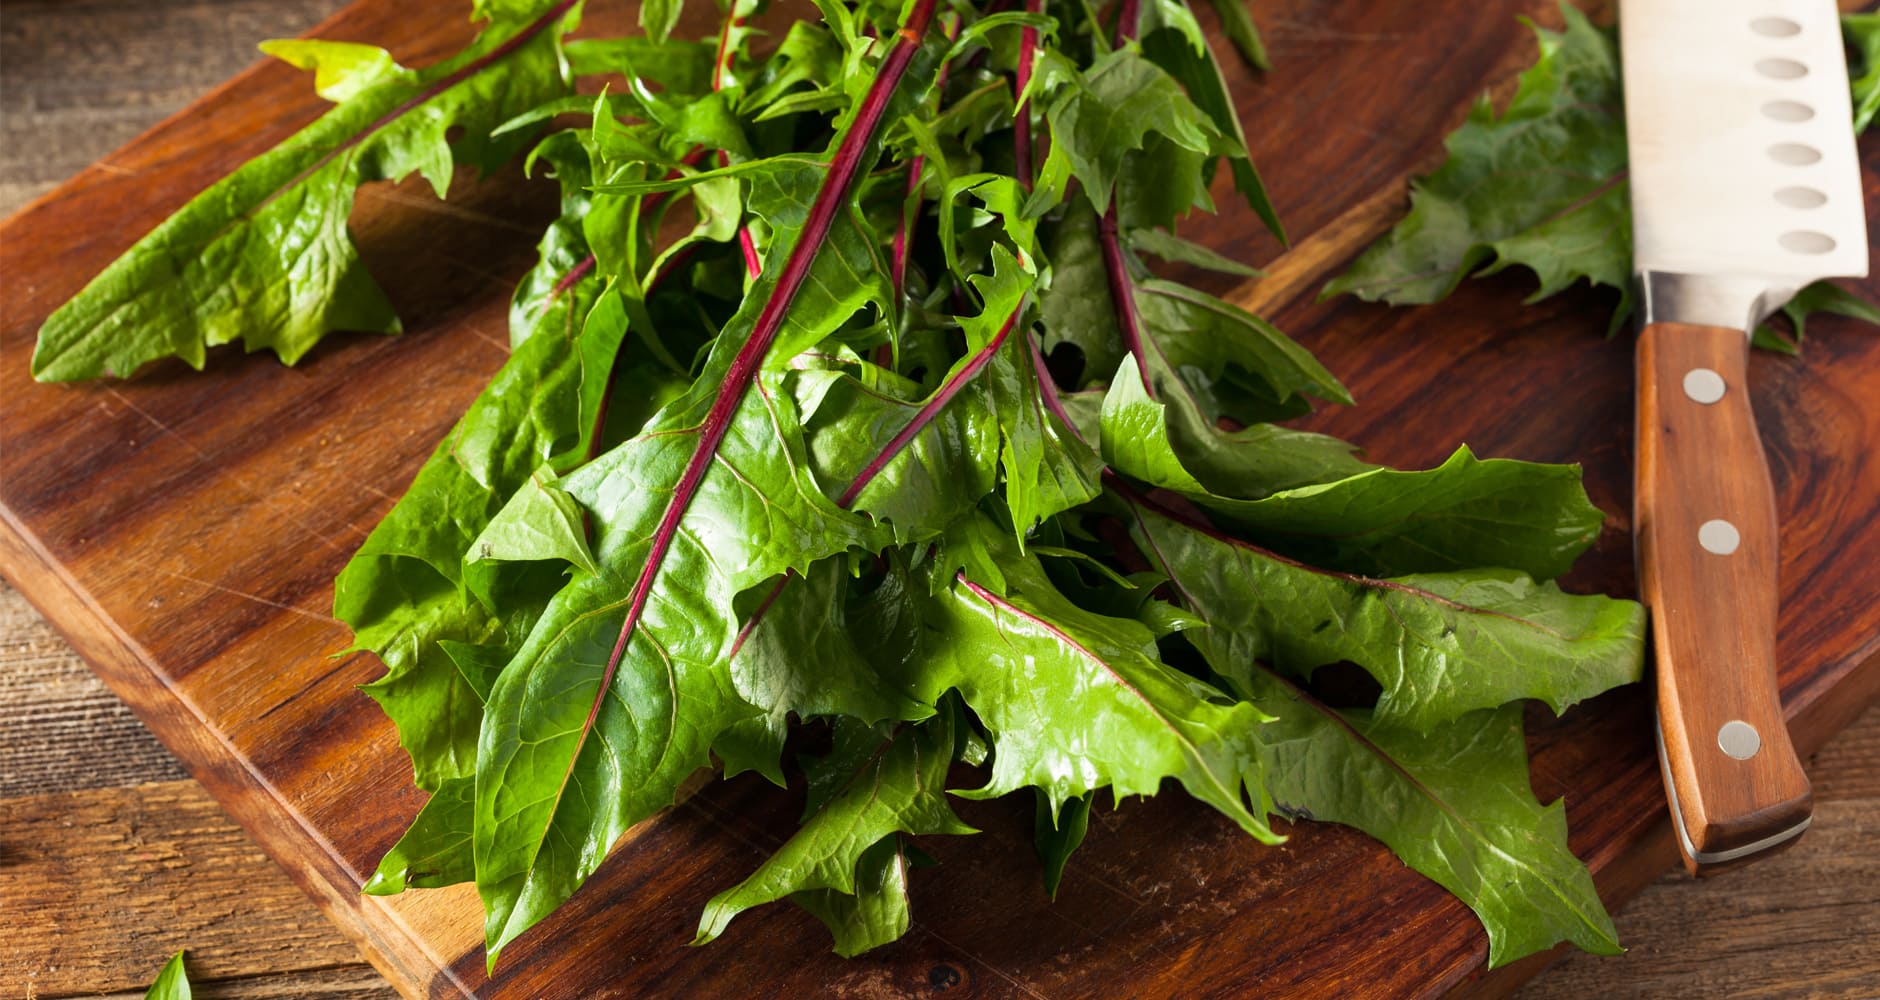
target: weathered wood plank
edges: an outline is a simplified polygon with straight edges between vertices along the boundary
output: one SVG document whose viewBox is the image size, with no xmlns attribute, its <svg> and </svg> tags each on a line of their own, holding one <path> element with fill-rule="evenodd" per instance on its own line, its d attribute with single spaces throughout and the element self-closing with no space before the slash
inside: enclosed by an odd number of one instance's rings
<svg viewBox="0 0 1880 1000">
<path fill-rule="evenodd" d="M 260 39 L 296 36 L 343 6 L 342 0 L 160 0 L 156 2 L 44 0 L 9 4 L 0 25 L 0 216 L 5 216 L 114 149 L 130 141 L 168 114 L 253 63 Z"/>
<path fill-rule="evenodd" d="M 0 800 L 48 792 L 119 786 L 186 777 L 182 768 L 120 700 L 113 697 L 97 677 L 16 590 L 0 582 L 0 721 Z"/>
<path fill-rule="evenodd" d="M 1793 849 L 1742 870 L 1699 883 L 1680 873 L 1668 874 L 1627 905 L 1615 921 L 1629 952 L 1622 960 L 1575 954 L 1546 972 L 1519 994 L 1519 1000 L 1566 1000 L 1597 995 L 1651 997 L 1805 997 L 1869 1000 L 1880 982 L 1880 853 L 1872 848 L 1880 834 L 1880 798 L 1820 801 L 1812 828 Z M 1880 733 L 1880 714 L 1869 713 L 1869 724 L 1857 728 L 1871 741 Z M 1817 777 L 1830 778 L 1835 772 L 1818 768 Z"/>
<path fill-rule="evenodd" d="M 193 1000 L 396 1000 L 398 994 L 368 965 L 359 963 L 327 969 L 213 980 L 192 979 Z M 144 1000 L 145 990 L 138 989 L 101 994 L 87 991 L 73 994 L 38 994 L 28 1000 L 65 1000 L 82 997 L 92 1000 Z"/>
<path fill-rule="evenodd" d="M 146 986 L 163 959 L 178 949 L 189 948 L 192 969 L 202 979 L 216 979 L 359 964 L 357 951 L 306 903 L 305 897 L 196 782 L 172 781 L 144 785 L 11 798 L 0 803 L 6 819 L 0 830 L 0 912 L 7 913 L 9 943 L 0 952 L 0 981 L 50 995 Z"/>
</svg>

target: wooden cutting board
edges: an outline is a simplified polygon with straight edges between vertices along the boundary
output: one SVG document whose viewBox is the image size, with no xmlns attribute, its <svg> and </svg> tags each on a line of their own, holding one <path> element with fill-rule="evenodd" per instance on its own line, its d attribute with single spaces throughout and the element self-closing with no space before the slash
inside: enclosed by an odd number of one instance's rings
<svg viewBox="0 0 1880 1000">
<path fill-rule="evenodd" d="M 1185 996 L 1504 994 L 1539 962 L 1480 977 L 1487 942 L 1467 909 L 1359 833 L 1304 823 L 1284 847 L 1264 848 L 1176 793 L 1100 813 L 1054 904 L 1042 895 L 1029 845 L 1030 802 L 959 804 L 985 835 L 924 843 L 943 864 L 914 873 L 915 927 L 904 941 L 850 962 L 835 958 L 815 921 L 784 906 L 745 915 L 711 948 L 685 948 L 704 900 L 743 875 L 792 828 L 796 800 L 749 777 L 714 785 L 630 834 L 572 904 L 510 949 L 496 984 L 483 979 L 477 903 L 467 886 L 378 900 L 356 889 L 421 802 L 388 722 L 356 688 L 382 670 L 329 616 L 332 578 L 504 355 L 507 295 L 553 205 L 553 191 L 508 174 L 436 202 L 418 185 L 369 189 L 353 219 L 364 248 L 408 323 L 403 338 L 335 337 L 295 369 L 223 350 L 202 374 L 163 365 L 128 383 L 41 387 L 26 375 L 33 332 L 50 311 L 188 196 L 320 112 L 307 78 L 279 64 L 253 69 L 23 211 L 0 228 L 0 567 L 393 983 L 412 996 Z M 1257 155 L 1296 242 L 1284 251 L 1233 203 L 1186 232 L 1271 272 L 1261 283 L 1224 292 L 1280 321 L 1349 382 L 1361 405 L 1312 419 L 1395 465 L 1431 464 L 1463 440 L 1482 454 L 1585 463 L 1592 498 L 1614 517 L 1568 585 L 1630 594 L 1630 342 L 1601 339 L 1611 297 L 1578 292 L 1525 308 L 1526 276 L 1468 282 L 1448 304 L 1414 311 L 1314 299 L 1320 282 L 1401 209 L 1405 174 L 1426 166 L 1469 103 L 1533 56 L 1518 13 L 1558 23 L 1548 0 L 1430 8 L 1381 0 L 1263 0 L 1278 70 L 1262 81 L 1227 63 Z M 1783 509 L 1782 685 L 1798 744 L 1806 754 L 1857 715 L 1880 682 L 1880 470 L 1866 459 L 1880 436 L 1880 338 L 1845 321 L 1818 320 L 1803 360 L 1758 356 L 1751 377 Z M 1628 897 L 1673 860 L 1642 688 L 1608 695 L 1556 721 L 1530 713 L 1534 788 L 1544 801 L 1566 796 L 1574 843 L 1612 904 Z M 392 0 L 364 0 L 314 32 L 322 37 L 387 44 L 408 65 L 439 58 L 468 37 L 460 10 L 417 17 Z M 1869 202 L 1880 199 L 1873 143 L 1865 161 Z"/>
</svg>

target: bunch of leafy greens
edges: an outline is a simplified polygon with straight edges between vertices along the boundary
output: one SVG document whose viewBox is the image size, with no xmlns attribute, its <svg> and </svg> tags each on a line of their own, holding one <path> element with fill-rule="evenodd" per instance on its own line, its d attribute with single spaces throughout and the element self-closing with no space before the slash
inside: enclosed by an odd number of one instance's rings
<svg viewBox="0 0 1880 1000">
<path fill-rule="evenodd" d="M 368 691 L 393 719 L 429 801 L 365 887 L 372 894 L 474 881 L 485 905 L 488 960 L 576 892 L 627 828 L 665 809 L 712 762 L 786 783 L 783 746 L 793 727 L 817 726 L 829 749 L 795 763 L 809 792 L 799 830 L 768 860 L 708 903 L 697 940 L 717 938 L 742 910 L 787 898 L 826 922 L 845 956 L 894 940 L 909 927 L 910 837 L 970 834 L 951 798 L 1034 795 L 1047 882 L 1054 890 L 1098 794 L 1152 795 L 1170 778 L 1253 837 L 1276 844 L 1271 815 L 1342 822 L 1373 834 L 1480 914 L 1497 965 L 1567 940 L 1597 952 L 1618 947 L 1588 874 L 1568 849 L 1562 805 L 1539 804 L 1528 787 L 1521 705 L 1535 698 L 1557 710 L 1640 676 L 1643 614 L 1634 603 L 1564 593 L 1553 583 L 1600 530 L 1575 468 L 1479 459 L 1466 449 L 1424 472 L 1375 467 L 1341 441 L 1273 423 L 1349 394 L 1309 353 L 1259 317 L 1152 272 L 1147 258 L 1246 270 L 1174 234 L 1223 163 L 1235 194 L 1273 218 L 1212 52 L 1184 0 L 983 13 L 964 3 L 823 0 L 822 16 L 763 38 L 745 26 L 756 4 L 734 0 L 715 38 L 672 38 L 675 3 L 644 5 L 645 36 L 563 42 L 576 14 L 568 3 L 483 0 L 484 33 L 444 67 L 414 73 L 368 47 L 303 41 L 272 50 L 315 71 L 335 110 L 188 205 L 47 322 L 35 365 L 44 378 L 94 375 L 240 338 L 293 360 L 326 329 L 396 326 L 345 240 L 345 203 L 359 182 L 421 170 L 442 190 L 451 167 L 518 148 L 559 182 L 564 201 L 513 301 L 513 353 L 337 580 L 336 612 L 389 669 Z M 1314 691 L 1314 670 L 1341 662 L 1368 669 L 1381 693 L 1362 707 L 1335 707 Z M 573 97 L 571 76 L 616 74 L 602 97 Z M 1259 55 L 1250 20 L 1232 8 L 1244 56 Z"/>
<path fill-rule="evenodd" d="M 1493 274 L 1515 265 L 1529 268 L 1541 282 L 1530 301 L 1546 298 L 1581 280 L 1618 290 L 1621 297 L 1608 329 L 1615 332 L 1632 312 L 1631 219 L 1627 178 L 1628 158 L 1617 37 L 1563 2 L 1564 32 L 1536 28 L 1540 57 L 1522 76 L 1506 110 L 1498 117 L 1486 97 L 1476 104 L 1466 122 L 1447 138 L 1448 158 L 1434 173 L 1411 182 L 1411 211 L 1324 290 L 1397 305 L 1429 304 L 1447 297 L 1466 276 Z M 1767 325 L 1755 333 L 1756 345 L 1795 354 L 1809 316 L 1824 311 L 1880 324 L 1880 308 L 1825 280 L 1807 286 L 1781 309 L 1793 331 L 1793 340 Z M 1851 66 L 1856 131 L 1865 130 L 1880 105 L 1880 15 L 1844 15 L 1843 30 L 1857 58 Z"/>
</svg>

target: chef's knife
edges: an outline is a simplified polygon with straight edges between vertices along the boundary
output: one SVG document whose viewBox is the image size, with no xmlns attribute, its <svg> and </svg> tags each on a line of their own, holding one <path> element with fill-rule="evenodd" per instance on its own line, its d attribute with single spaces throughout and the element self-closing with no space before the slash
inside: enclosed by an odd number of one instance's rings
<svg viewBox="0 0 1880 1000">
<path fill-rule="evenodd" d="M 1868 265 L 1866 224 L 1838 11 L 1830 0 L 1624 0 L 1620 12 L 1636 276 L 1644 304 L 1637 352 L 1635 523 L 1641 595 L 1652 611 L 1661 763 L 1679 846 L 1689 870 L 1704 875 L 1791 843 L 1810 823 L 1811 791 L 1784 724 L 1775 664 L 1778 523 L 1773 487 L 1746 390 L 1748 333 L 1804 285 L 1824 277 L 1865 275 Z"/>
</svg>

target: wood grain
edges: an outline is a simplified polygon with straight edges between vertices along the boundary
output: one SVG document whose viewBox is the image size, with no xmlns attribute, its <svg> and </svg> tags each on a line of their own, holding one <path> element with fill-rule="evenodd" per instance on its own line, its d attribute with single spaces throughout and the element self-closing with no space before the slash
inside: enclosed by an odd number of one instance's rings
<svg viewBox="0 0 1880 1000">
<path fill-rule="evenodd" d="M 1813 795 L 1784 723 L 1775 664 L 1779 527 L 1775 493 L 1747 389 L 1748 338 L 1743 330 L 1658 322 L 1642 330 L 1638 339 L 1634 520 L 1641 598 L 1650 609 L 1658 717 L 1668 795 L 1678 811 L 1680 856 L 1692 873 L 1709 874 L 1791 844 L 1809 818 Z M 1745 728 L 1756 745 L 1725 749 L 1725 727 Z M 1694 394 L 1685 379 L 1700 372 L 1719 382 L 1715 399 L 1701 383 Z M 1723 540 L 1701 538 L 1721 523 L 1734 542 L 1719 552 Z"/>
<path fill-rule="evenodd" d="M 3 853 L 0 857 L 0 906 L 10 915 L 12 942 L 0 962 L 0 980 L 52 995 L 146 987 L 162 957 L 187 947 L 192 973 L 206 980 L 357 964 L 356 953 L 320 916 L 304 907 L 301 893 L 250 839 L 228 825 L 221 808 L 192 781 L 172 781 L 121 789 L 102 789 L 9 799 Z M 249 931 L 237 937 L 223 928 L 239 917 Z M 89 927 L 111 928 L 109 935 L 86 932 Z"/>
<path fill-rule="evenodd" d="M 7 573 L 42 555 L 61 568 L 23 581 L 269 850 L 398 976 L 387 947 L 416 941 L 414 966 L 439 953 L 422 941 L 474 939 L 472 909 L 368 912 L 350 889 L 397 827 L 350 814 L 340 788 L 397 799 L 404 777 L 384 726 L 350 689 L 373 665 L 324 659 L 340 640 L 320 623 L 327 579 L 500 354 L 477 339 L 500 334 L 500 314 L 485 301 L 517 259 L 479 264 L 478 249 L 518 242 L 459 218 L 453 231 L 415 195 L 376 195 L 360 215 L 375 260 L 390 265 L 414 333 L 403 340 L 342 343 L 289 374 L 260 359 L 219 358 L 205 377 L 166 372 L 108 393 L 79 390 L 84 413 L 40 418 L 30 430 L 69 443 L 81 415 L 87 432 L 65 466 L 78 486 L 40 481 L 0 493 L 11 513 L 33 500 L 32 548 L 6 552 Z M 1481 961 L 1482 939 L 1462 909 L 1354 834 L 1310 826 L 1284 851 L 1258 851 L 1185 802 L 1153 802 L 1105 816 L 1056 908 L 1021 892 L 988 921 L 983 890 L 1036 884 L 1023 842 L 1024 818 L 986 805 L 970 818 L 1001 833 L 953 854 L 918 887 L 915 939 L 857 964 L 811 959 L 790 970 L 760 964 L 780 949 L 818 955 L 822 932 L 786 910 L 752 916 L 709 953 L 679 946 L 704 897 L 755 863 L 753 844 L 773 843 L 791 807 L 763 788 L 735 783 L 711 791 L 642 833 L 542 940 L 579 925 L 601 954 L 538 955 L 505 982 L 521 995 L 592 993 L 594 983 L 656 982 L 696 992 L 811 990 L 923 992 L 951 982 L 968 994 L 1107 995 L 1167 987 L 1177 976 L 1222 994 L 1256 978 L 1280 996 L 1334 990 L 1412 995 L 1442 988 Z M 1368 395 L 1365 408 L 1325 420 L 1386 425 L 1356 432 L 1388 459 L 1421 462 L 1463 433 L 1530 457 L 1577 457 L 1611 430 L 1576 429 L 1562 441 L 1486 412 L 1458 413 L 1456 392 L 1515 408 L 1535 400 L 1507 389 L 1544 357 L 1598 384 L 1570 387 L 1568 405 L 1627 391 L 1596 341 L 1605 303 L 1582 296 L 1524 313 L 1514 281 L 1481 282 L 1448 306 L 1411 315 L 1308 301 L 1315 281 L 1306 267 L 1280 312 Z M 1330 89 L 1366 112 L 1341 118 L 1381 142 L 1379 191 L 1426 157 L 1492 66 L 1527 57 L 1513 12 L 1541 4 L 1475 12 L 1448 51 L 1429 40 L 1454 30 L 1411 12 L 1357 4 L 1275 5 L 1277 23 L 1303 26 L 1296 44 L 1274 31 L 1276 59 L 1316 57 Z M 1536 719 L 1536 788 L 1546 798 L 1569 790 L 1576 845 L 1614 893 L 1647 881 L 1669 855 L 1651 856 L 1653 770 L 1637 771 L 1642 702 L 1614 697 L 1560 725 Z M 1799 648 L 1840 668 L 1786 679 L 1818 732 L 1845 721 L 1872 692 L 1856 669 L 1874 650 L 1838 639 L 1875 632 L 1871 613 L 1800 619 Z M 1276 190 L 1297 196 L 1296 237 L 1344 217 L 1357 190 L 1331 156 L 1287 147 L 1261 151 Z M 145 172 L 135 186 L 95 176 L 80 205 L 136 205 L 128 189 L 178 200 L 191 188 L 167 172 L 220 170 L 247 153 L 220 149 L 204 166 L 198 137 L 175 133 L 114 166 Z M 172 503 L 210 503 L 228 524 L 272 516 L 278 538 L 195 537 L 121 497 L 75 515 L 69 494 L 117 475 Z M 1834 432 L 1798 442 L 1809 456 L 1873 431 L 1811 357 L 1806 371 L 1787 373 L 1788 412 L 1821 418 Z M 301 80 L 275 79 L 270 101 L 225 95 L 217 113 L 263 121 L 264 133 L 214 132 L 229 144 L 290 126 L 284 109 L 309 107 Z M 1251 112 L 1278 137 L 1319 129 L 1330 115 L 1289 112 L 1286 91 L 1268 94 L 1237 80 Z M 0 382 L 17 385 L 20 328 L 67 291 L 40 287 L 5 309 Z M 1863 473 L 1803 468 L 1827 505 L 1876 492 Z M 1380 96 L 1364 79 L 1415 63 L 1432 75 L 1428 92 Z M 397 454 L 369 457 L 343 488 L 308 480 L 343 468 L 356 440 L 386 440 Z M 1808 570 L 1842 570 L 1821 548 L 1847 544 L 1848 525 L 1816 517 Z M 1865 368 L 1845 327 L 1821 324 L 1826 361 Z M 300 564 L 216 559 L 230 541 L 299 554 Z M 1626 585 L 1611 535 L 1581 582 Z M 322 427 L 249 443 L 234 422 L 273 430 L 287 412 Z M 111 234 L 90 234 L 91 245 L 61 249 L 63 269 L 109 258 Z M 177 574 L 152 581 L 108 565 L 112 553 L 172 549 L 132 570 Z M 1251 229 L 1242 217 L 1200 235 L 1231 250 Z M 399 26 L 350 18 L 333 29 L 381 41 Z M 1328 894 L 1392 909 L 1384 920 L 1324 904 Z M 11 395 L 0 428 L 10 468 L 20 454 Z M 411 390 L 394 371 L 434 370 L 447 385 Z M 191 616 L 188 628 L 146 605 L 164 596 Z M 1341 38 L 1322 23 L 1378 27 L 1371 40 Z M 271 449 L 302 465 L 300 477 L 267 466 Z M 1610 480 L 1593 485 L 1603 507 L 1623 510 Z M 1826 404 L 1795 389 L 1809 379 L 1828 380 Z M 316 730 L 348 751 L 282 736 Z M 192 735 L 203 719 L 222 727 L 220 743 Z M 471 192 L 471 206 L 501 204 L 502 192 Z M 1377 343 L 1419 345 L 1380 362 Z M 1349 153 L 1367 143 L 1338 135 L 1325 145 Z M 1574 782 L 1602 771 L 1615 780 L 1595 789 Z M 476 954 L 453 962 L 474 983 Z M 1439 379 L 1435 371 L 1456 356 L 1466 364 Z M 426 39 L 407 39 L 401 54 L 426 51 Z M 1855 589 L 1873 582 L 1858 572 L 1841 573 Z M 397 413 L 358 415 L 389 399 Z M 74 207 L 37 220 L 86 217 Z M 1388 63 L 1400 48 L 1424 60 Z"/>
</svg>

